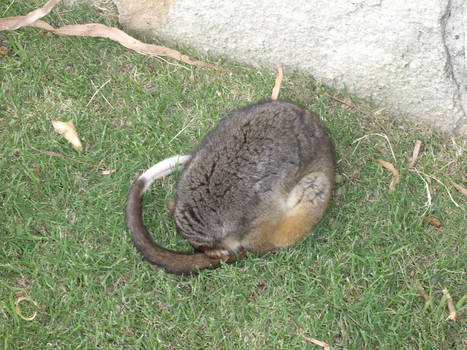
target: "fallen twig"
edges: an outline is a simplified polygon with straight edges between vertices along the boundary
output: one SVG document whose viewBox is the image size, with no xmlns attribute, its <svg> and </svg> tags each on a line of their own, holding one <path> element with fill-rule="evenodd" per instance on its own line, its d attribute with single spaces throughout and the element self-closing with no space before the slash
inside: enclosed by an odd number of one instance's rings
<svg viewBox="0 0 467 350">
<path fill-rule="evenodd" d="M 31 12 L 24 16 L 20 16 L 0 18 L 0 31 L 5 30 L 14 30 L 26 26 L 40 28 L 58 35 L 67 36 L 83 36 L 107 38 L 117 42 L 127 48 L 148 56 L 166 56 L 185 63 L 196 66 L 206 68 L 210 68 L 215 70 L 228 72 L 229 70 L 201 61 L 192 59 L 188 56 L 181 54 L 179 51 L 162 46 L 142 42 L 132 37 L 119 29 L 113 27 L 109 27 L 99 23 L 95 23 L 68 25 L 57 28 L 55 28 L 40 19 L 48 14 L 56 4 L 62 0 L 50 0 L 42 7 Z"/>
<path fill-rule="evenodd" d="M 312 343 L 319 346 L 323 347 L 324 350 L 330 350 L 330 346 L 326 343 L 322 341 L 318 340 L 314 338 L 308 337 L 304 335 L 296 323 L 294 321 L 294 324 L 296 327 L 298 333 L 303 339 Z"/>
<path fill-rule="evenodd" d="M 271 100 L 275 101 L 278 98 L 281 85 L 283 78 L 283 71 L 281 66 L 277 66 L 278 72 L 275 80 L 275 84 L 272 92 L 271 99 Z"/>
<path fill-rule="evenodd" d="M 388 162 L 381 159 L 372 158 L 372 160 L 378 163 L 388 170 L 392 172 L 393 176 L 393 178 L 391 182 L 389 187 L 389 191 L 390 193 L 394 191 L 396 184 L 399 183 L 400 179 L 398 170 L 394 167 L 394 165 Z"/>
<path fill-rule="evenodd" d="M 358 107 L 353 104 L 347 102 L 335 96 L 329 94 L 325 92 L 324 95 L 338 102 L 347 106 L 352 109 L 356 110 L 358 112 L 364 115 L 379 126 L 385 133 L 385 134 L 389 134 L 383 125 L 380 124 L 373 115 L 364 111 Z"/>
<path fill-rule="evenodd" d="M 425 185 L 425 187 L 427 194 L 427 201 L 424 205 L 425 208 L 426 206 L 426 209 L 422 215 L 423 217 L 430 208 L 432 204 L 432 197 L 430 191 L 429 185 L 428 183 L 416 168 L 412 168 L 414 169 L 409 169 L 409 171 L 415 171 L 416 174 L 421 178 Z"/>
<path fill-rule="evenodd" d="M 370 133 L 370 134 L 365 135 L 353 141 L 352 144 L 355 143 L 357 143 L 356 147 L 354 149 L 351 154 L 355 153 L 361 141 L 372 136 L 378 136 L 384 138 L 387 142 L 389 146 L 391 153 L 392 156 L 395 162 L 397 161 L 395 155 L 390 141 L 387 135 L 385 134 L 374 133 Z"/>
<path fill-rule="evenodd" d="M 107 81 L 103 83 L 100 87 L 99 86 L 91 97 L 89 101 L 86 106 L 86 107 L 89 106 L 89 105 L 97 94 L 98 94 L 101 89 L 111 81 L 111 79 L 108 79 Z M 109 103 L 105 97 L 104 98 L 107 102 L 113 109 L 113 106 Z"/>
<path fill-rule="evenodd" d="M 112 169 L 110 170 L 102 170 L 101 173 L 103 175 L 108 175 L 116 172 L 116 169 Z"/>
<path fill-rule="evenodd" d="M 435 177 L 431 175 L 426 175 L 429 177 L 433 179 L 443 186 L 448 194 L 448 195 L 450 199 L 454 204 L 455 206 L 459 208 L 461 207 L 453 198 L 450 192 L 445 184 L 441 181 Z"/>
<path fill-rule="evenodd" d="M 448 290 L 449 289 L 445 289 L 444 288 L 443 293 L 446 297 L 448 309 L 449 311 L 449 316 L 447 317 L 447 321 L 448 320 L 456 321 L 457 317 L 457 313 L 452 298 L 449 293 Z"/>
<path fill-rule="evenodd" d="M 420 174 L 422 174 L 428 178 L 430 178 L 434 180 L 443 186 L 448 194 L 448 195 L 450 199 L 456 207 L 461 208 L 461 207 L 453 198 L 449 190 L 445 184 L 437 178 L 432 175 L 427 174 L 420 171 L 415 168 L 411 169 L 408 170 L 410 171 L 415 171 L 422 179 L 425 183 L 427 190 L 429 200 L 429 204 L 431 207 L 431 196 L 429 192 L 429 189 L 428 184 L 423 178 Z"/>
<path fill-rule="evenodd" d="M 181 134 L 182 134 L 183 131 L 190 126 L 190 125 L 195 119 L 194 117 L 192 118 L 187 122 L 185 126 L 183 126 L 181 130 L 178 131 L 176 135 L 171 138 L 168 143 L 169 144 L 171 144 L 173 140 L 174 140 Z"/>
<path fill-rule="evenodd" d="M 422 142 L 420 140 L 416 140 L 416 142 L 413 151 L 411 160 L 409 166 L 409 168 L 412 168 L 415 164 L 417 160 L 418 156 L 421 146 Z"/>
<path fill-rule="evenodd" d="M 5 30 L 15 30 L 25 26 L 29 26 L 41 18 L 45 16 L 50 13 L 54 6 L 62 0 L 50 0 L 42 7 L 30 12 L 24 16 L 19 16 L 3 18 L 0 19 L 0 31 Z"/>
<path fill-rule="evenodd" d="M 430 300 L 430 298 L 428 294 L 427 295 L 424 289 L 421 285 L 418 279 L 414 279 L 414 283 L 420 296 L 423 297 L 426 302 L 429 302 Z"/>
<path fill-rule="evenodd" d="M 39 149 L 32 147 L 34 146 L 29 145 L 30 148 L 38 152 L 54 157 L 58 157 L 60 158 L 69 160 L 77 163 L 91 167 L 100 171 L 101 171 L 102 175 L 108 175 L 117 171 L 114 169 L 108 170 L 102 167 L 86 162 L 78 160 L 72 158 L 59 153 Z"/>
</svg>

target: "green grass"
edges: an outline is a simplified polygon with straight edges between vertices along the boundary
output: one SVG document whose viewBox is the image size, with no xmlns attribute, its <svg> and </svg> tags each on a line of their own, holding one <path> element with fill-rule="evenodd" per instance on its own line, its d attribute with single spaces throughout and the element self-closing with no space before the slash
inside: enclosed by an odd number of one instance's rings
<svg viewBox="0 0 467 350">
<path fill-rule="evenodd" d="M 238 263 L 188 277 L 173 276 L 149 266 L 134 248 L 124 226 L 123 209 L 131 182 L 145 169 L 165 157 L 188 153 L 219 120 L 234 108 L 269 97 L 276 72 L 205 57 L 192 50 L 182 49 L 191 55 L 239 71 L 227 73 L 170 64 L 133 53 L 108 40 L 92 38 L 65 38 L 27 28 L 11 32 L 0 32 L 0 45 L 8 47 L 8 54 L 0 57 L 0 343 L 1 349 L 122 349 L 322 349 L 306 341 L 297 331 L 330 344 L 333 349 L 460 349 L 466 346 L 467 249 L 465 200 L 446 178 L 465 185 L 467 172 L 466 139 L 442 136 L 421 126 L 391 120 L 369 103 L 357 100 L 344 91 L 335 91 L 302 74 L 286 72 L 280 98 L 298 102 L 320 115 L 333 138 L 341 181 L 337 186 L 330 210 L 312 234 L 291 248 L 259 258 L 252 256 Z M 145 198 L 145 222 L 158 241 L 173 249 L 188 249 L 188 244 L 179 238 L 165 204 L 174 195 L 175 176 L 155 184 Z M 115 25 L 114 19 L 102 17 L 95 9 L 58 7 L 45 20 L 54 25 L 95 21 Z M 52 129 L 51 120 L 73 120 L 86 150 L 78 154 Z M 0 2 L 1 16 L 24 15 L 42 2 L 8 1 Z M 15 301 L 23 295 L 38 302 L 37 318 L 25 322 L 15 311 Z M 393 163 L 401 171 L 401 181 L 391 195 L 387 191 L 392 175 L 371 159 L 380 158 Z M 459 312 L 457 322 L 449 321 L 443 289 L 448 288 Z M 407 168 L 416 139 L 424 141 L 416 166 L 421 175 Z M 366 115 L 371 115 L 386 129 L 397 161 L 393 161 L 387 140 L 377 135 L 386 132 Z M 418 279 L 431 299 L 427 304 L 418 293 L 413 279 Z M 37 308 L 26 302 L 19 304 L 24 315 L 31 315 Z M 441 229 L 423 223 L 426 216 L 440 219 Z M 364 113 L 348 107 L 328 95 L 349 101 Z M 32 148 L 64 154 L 68 158 L 54 157 L 37 151 Z M 427 193 L 424 178 L 433 200 L 427 208 Z M 105 177 L 98 168 L 117 170 Z M 108 82 L 92 99 L 96 89 Z M 90 163 L 92 167 L 72 160 Z"/>
</svg>

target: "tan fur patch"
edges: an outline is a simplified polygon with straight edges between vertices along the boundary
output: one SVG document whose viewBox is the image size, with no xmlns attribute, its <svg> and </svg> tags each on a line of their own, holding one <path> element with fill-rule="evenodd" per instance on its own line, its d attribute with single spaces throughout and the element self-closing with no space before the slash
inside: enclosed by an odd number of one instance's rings
<svg viewBox="0 0 467 350">
<path fill-rule="evenodd" d="M 297 214 L 293 215 L 289 215 L 277 228 L 270 237 L 270 243 L 277 247 L 284 247 L 290 245 L 294 243 L 303 237 L 311 231 L 314 225 L 313 220 L 313 216 L 308 212 L 302 211 L 301 215 Z"/>
</svg>

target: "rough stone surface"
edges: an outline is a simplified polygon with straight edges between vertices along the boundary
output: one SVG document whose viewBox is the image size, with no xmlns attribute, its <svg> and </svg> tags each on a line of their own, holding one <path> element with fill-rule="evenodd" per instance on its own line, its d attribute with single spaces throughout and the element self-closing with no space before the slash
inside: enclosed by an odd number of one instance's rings
<svg viewBox="0 0 467 350">
<path fill-rule="evenodd" d="M 154 35 L 170 42 L 174 41 L 192 46 L 205 51 L 258 65 L 272 65 L 280 64 L 285 68 L 299 69 L 312 74 L 326 83 L 338 87 L 345 87 L 363 98 L 370 98 L 395 115 L 405 115 L 415 121 L 424 122 L 443 132 L 454 132 L 467 133 L 467 65 L 466 56 L 467 0 L 306 0 L 284 1 L 258 0 L 254 1 L 238 0 L 113 0 L 119 10 L 121 22 L 130 30 Z"/>
</svg>

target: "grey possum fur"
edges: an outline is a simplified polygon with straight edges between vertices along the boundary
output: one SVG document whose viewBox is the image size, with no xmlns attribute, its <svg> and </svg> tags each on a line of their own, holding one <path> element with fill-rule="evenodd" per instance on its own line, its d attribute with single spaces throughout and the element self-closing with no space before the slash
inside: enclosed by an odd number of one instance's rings
<svg viewBox="0 0 467 350">
<path fill-rule="evenodd" d="M 237 110 L 223 119 L 216 128 L 209 132 L 191 156 L 185 156 L 180 163 L 187 163 L 177 182 L 173 214 L 178 231 L 195 248 L 195 252 L 175 252 L 162 247 L 154 242 L 142 221 L 142 195 L 154 179 L 168 174 L 171 170 L 157 176 L 149 170 L 137 179 L 129 193 L 126 209 L 126 224 L 136 247 L 150 263 L 165 268 L 168 272 L 178 274 L 190 274 L 202 269 L 219 267 L 222 261 L 232 262 L 249 252 L 259 255 L 292 244 L 310 232 L 323 216 L 328 206 L 334 182 L 334 161 L 329 137 L 316 115 L 293 103 L 278 101 L 270 101 L 251 105 Z M 171 158 L 167 169 L 178 163 Z"/>
</svg>

